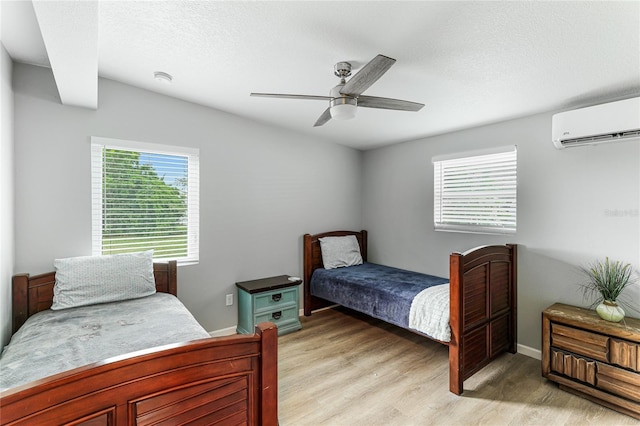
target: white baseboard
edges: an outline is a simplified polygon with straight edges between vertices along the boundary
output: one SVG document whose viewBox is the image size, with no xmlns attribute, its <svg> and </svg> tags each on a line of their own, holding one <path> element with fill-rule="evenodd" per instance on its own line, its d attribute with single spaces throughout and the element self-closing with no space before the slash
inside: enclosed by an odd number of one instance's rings
<svg viewBox="0 0 640 426">
<path fill-rule="evenodd" d="M 518 343 L 517 348 L 517 352 L 526 356 L 539 360 L 541 360 L 541 350 L 535 349 Z"/>
<path fill-rule="evenodd" d="M 231 326 L 233 327 L 230 327 L 213 331 L 210 331 L 209 333 L 211 337 L 215 337 L 231 335 L 237 334 L 236 330 L 236 326 Z"/>
</svg>

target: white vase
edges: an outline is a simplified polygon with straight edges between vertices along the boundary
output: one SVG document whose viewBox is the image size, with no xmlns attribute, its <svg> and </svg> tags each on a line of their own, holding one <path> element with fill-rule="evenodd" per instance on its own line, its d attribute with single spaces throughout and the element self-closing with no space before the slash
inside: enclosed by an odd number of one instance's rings
<svg viewBox="0 0 640 426">
<path fill-rule="evenodd" d="M 615 322 L 619 322 L 625 317 L 625 313 L 622 307 L 618 306 L 616 302 L 605 300 L 596 307 L 596 311 L 601 318 L 608 321 Z"/>
</svg>

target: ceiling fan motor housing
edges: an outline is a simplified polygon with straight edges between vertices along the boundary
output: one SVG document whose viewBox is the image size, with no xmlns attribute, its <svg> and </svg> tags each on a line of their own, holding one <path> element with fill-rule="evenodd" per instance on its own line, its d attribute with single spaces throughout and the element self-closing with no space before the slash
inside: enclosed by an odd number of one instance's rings
<svg viewBox="0 0 640 426">
<path fill-rule="evenodd" d="M 352 65 L 348 62 L 339 62 L 335 64 L 334 69 L 334 74 L 338 77 L 344 80 L 344 78 L 349 77 L 351 74 Z"/>
</svg>

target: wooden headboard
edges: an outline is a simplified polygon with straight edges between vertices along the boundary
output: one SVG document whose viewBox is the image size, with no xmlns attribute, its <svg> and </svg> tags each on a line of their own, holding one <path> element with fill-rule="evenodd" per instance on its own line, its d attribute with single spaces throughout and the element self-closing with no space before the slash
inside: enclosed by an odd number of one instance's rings
<svg viewBox="0 0 640 426">
<path fill-rule="evenodd" d="M 311 311 L 317 309 L 328 306 L 333 304 L 318 297 L 312 296 L 310 290 L 310 283 L 312 274 L 315 269 L 324 267 L 319 239 L 325 237 L 336 237 L 352 235 L 356 236 L 359 244 L 363 261 L 367 261 L 367 231 L 363 230 L 359 232 L 351 231 L 335 231 L 312 235 L 307 233 L 303 237 L 304 264 L 303 267 L 304 297 L 304 314 L 307 316 L 311 315 Z"/>
<path fill-rule="evenodd" d="M 41 274 L 32 276 L 28 274 L 22 274 L 14 275 L 12 281 L 12 334 L 18 330 L 30 316 L 36 313 L 50 308 L 53 301 L 53 290 L 55 282 L 55 272 Z M 177 262 L 174 260 L 162 263 L 154 263 L 153 267 L 156 286 L 156 291 L 160 292 L 169 293 L 177 296 Z"/>
</svg>

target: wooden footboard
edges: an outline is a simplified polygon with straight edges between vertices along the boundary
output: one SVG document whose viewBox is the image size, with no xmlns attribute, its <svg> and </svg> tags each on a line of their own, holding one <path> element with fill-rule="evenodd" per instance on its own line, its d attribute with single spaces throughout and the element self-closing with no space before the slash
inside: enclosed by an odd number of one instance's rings
<svg viewBox="0 0 640 426">
<path fill-rule="evenodd" d="M 504 351 L 516 353 L 516 319 L 517 245 L 499 245 L 481 247 L 462 253 L 453 253 L 450 257 L 450 324 L 452 336 L 449 346 L 450 391 L 459 395 L 463 392 L 463 382 Z"/>
<path fill-rule="evenodd" d="M 203 339 L 159 347 L 127 354 L 71 370 L 22 386 L 0 392 L 0 424 L 22 425 L 67 424 L 115 425 L 154 424 L 182 424 L 190 422 L 205 424 L 234 424 L 277 425 L 278 396 L 277 375 L 277 327 L 271 322 L 257 324 L 254 335 L 238 335 Z M 13 326 L 14 332 L 33 314 L 51 307 L 56 274 L 52 272 L 38 275 L 19 274 L 13 277 Z M 177 294 L 177 270 L 175 260 L 163 263 L 153 263 L 157 291 Z"/>
<path fill-rule="evenodd" d="M 146 350 L 82 367 L 0 393 L 0 423 L 5 424 L 25 425 L 42 424 L 99 424 L 110 425 L 157 424 L 181 424 L 193 421 L 205 424 L 250 424 L 277 425 L 277 327 L 270 322 L 257 325 L 255 335 L 242 335 L 205 339 Z"/>
<path fill-rule="evenodd" d="M 504 351 L 516 353 L 516 315 L 517 245 L 494 245 L 475 248 L 464 253 L 453 253 L 450 257 L 450 324 L 452 337 L 449 343 L 434 340 L 449 345 L 450 391 L 458 395 L 463 392 L 463 382 Z M 350 231 L 335 231 L 313 235 L 305 234 L 303 238 L 304 260 L 304 315 L 309 316 L 314 310 L 331 305 L 333 303 L 311 295 L 310 282 L 314 270 L 323 267 L 319 238 L 330 236 L 340 236 L 353 235 L 358 239 L 364 261 L 367 256 L 367 230 L 358 232 Z"/>
</svg>

